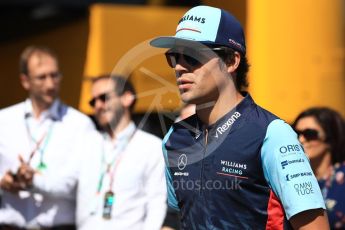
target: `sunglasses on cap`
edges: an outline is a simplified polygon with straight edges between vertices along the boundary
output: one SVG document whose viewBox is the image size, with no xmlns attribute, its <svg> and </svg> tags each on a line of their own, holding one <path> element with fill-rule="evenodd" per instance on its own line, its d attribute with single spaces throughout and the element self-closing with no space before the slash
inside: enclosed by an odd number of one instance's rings
<svg viewBox="0 0 345 230">
<path fill-rule="evenodd" d="M 313 129 L 306 129 L 304 130 L 295 130 L 296 134 L 297 132 L 298 137 L 300 137 L 300 135 L 304 135 L 303 136 L 306 140 L 307 141 L 318 140 L 320 139 L 319 134 L 319 132 L 317 130 Z"/>
<path fill-rule="evenodd" d="M 89 102 L 89 104 L 91 107 L 95 107 L 95 105 L 97 101 L 98 100 L 99 100 L 104 103 L 109 99 L 110 95 L 113 92 L 106 92 L 92 98 Z"/>
<path fill-rule="evenodd" d="M 168 50 L 165 54 L 168 63 L 171 68 L 175 68 L 176 66 L 181 60 L 181 56 L 185 62 L 191 67 L 196 67 L 200 65 L 205 63 L 213 57 L 214 57 L 214 54 L 210 51 L 213 51 L 219 57 L 224 60 L 229 51 L 233 51 L 231 48 L 227 47 L 207 47 L 203 48 L 197 49 L 186 48 L 181 51 L 176 51 L 178 50 L 172 49 Z"/>
</svg>

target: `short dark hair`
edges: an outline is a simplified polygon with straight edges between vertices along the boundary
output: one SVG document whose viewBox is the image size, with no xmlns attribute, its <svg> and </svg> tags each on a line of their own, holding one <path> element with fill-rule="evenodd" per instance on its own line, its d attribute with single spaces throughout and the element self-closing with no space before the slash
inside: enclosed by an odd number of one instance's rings
<svg viewBox="0 0 345 230">
<path fill-rule="evenodd" d="M 116 74 L 105 74 L 100 76 L 92 78 L 92 82 L 93 84 L 98 81 L 106 79 L 114 81 L 113 82 L 115 87 L 114 88 L 114 92 L 119 96 L 123 95 L 125 92 L 129 92 L 134 96 L 134 100 L 131 106 L 130 107 L 131 113 L 133 110 L 137 99 L 136 96 L 136 92 L 134 87 L 130 81 L 128 76 L 128 78 L 122 75 Z"/>
<path fill-rule="evenodd" d="M 241 53 L 240 54 L 240 62 L 236 72 L 237 73 L 235 77 L 234 76 L 235 85 L 236 89 L 240 92 L 241 91 L 245 91 L 247 88 L 249 84 L 248 85 L 247 75 L 250 66 L 246 57 L 246 56 Z M 222 56 L 221 57 L 225 64 L 227 65 L 232 64 L 234 63 L 235 53 L 235 52 L 237 52 L 230 48 L 226 47 Z"/>
<path fill-rule="evenodd" d="M 44 54 L 50 56 L 55 59 L 57 64 L 58 64 L 58 58 L 55 52 L 50 49 L 50 48 L 43 46 L 39 46 L 31 45 L 33 46 L 29 46 L 24 49 L 20 56 L 19 66 L 19 70 L 21 74 L 29 75 L 28 74 L 28 62 L 31 56 L 35 54 Z"/>
<path fill-rule="evenodd" d="M 306 117 L 312 117 L 316 119 L 317 123 L 321 126 L 325 133 L 326 137 L 326 141 L 330 146 L 331 150 L 332 164 L 344 162 L 345 158 L 345 121 L 339 113 L 332 109 L 325 107 L 314 107 L 306 110 L 299 114 L 295 120 L 292 126 L 295 128 L 299 120 Z"/>
</svg>

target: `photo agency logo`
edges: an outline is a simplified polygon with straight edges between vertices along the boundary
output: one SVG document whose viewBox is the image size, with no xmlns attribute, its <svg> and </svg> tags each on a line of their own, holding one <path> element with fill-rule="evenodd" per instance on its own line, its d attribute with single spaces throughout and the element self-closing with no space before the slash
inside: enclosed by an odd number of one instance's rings
<svg viewBox="0 0 345 230">
<path fill-rule="evenodd" d="M 167 133 L 170 127 L 165 124 L 167 120 L 172 122 L 176 121 L 176 116 L 184 103 L 181 98 L 177 82 L 180 76 L 176 73 L 172 67 L 182 63 L 187 63 L 185 67 L 187 74 L 191 74 L 191 79 L 199 77 L 192 70 L 202 66 L 208 74 L 207 78 L 211 78 L 219 88 L 222 87 L 219 80 L 211 74 L 213 70 L 202 65 L 210 60 L 215 58 L 219 61 L 219 65 L 226 66 L 222 59 L 209 47 L 197 42 L 180 43 L 176 43 L 174 48 L 170 49 L 158 48 L 153 47 L 148 43 L 153 39 L 149 39 L 137 45 L 123 55 L 113 68 L 112 74 L 117 75 L 121 75 L 132 81 L 135 76 L 135 81 L 145 84 L 149 84 L 153 87 L 142 87 L 136 88 L 137 93 L 136 98 L 138 102 L 142 101 L 146 102 L 145 110 L 144 114 L 138 124 L 138 128 L 143 128 L 148 121 L 150 114 L 158 112 L 158 119 L 154 125 L 159 126 L 163 134 Z M 223 141 L 225 136 L 229 133 L 233 125 L 241 116 L 240 112 L 236 111 L 232 111 L 232 115 L 217 127 L 214 130 L 210 135 L 217 140 L 211 149 L 216 149 Z M 208 151 L 207 154 L 198 156 L 181 158 L 180 162 L 176 161 L 172 166 L 181 171 L 185 169 L 187 165 L 197 162 L 208 156 L 213 151 Z M 180 124 L 192 132 L 194 137 L 199 141 L 200 133 L 206 127 L 197 127 L 180 120 Z M 203 104 L 199 105 L 197 109 L 204 109 L 212 106 L 216 103 L 210 99 Z M 179 153 L 185 154 L 198 142 L 196 140 L 184 149 L 179 149 Z M 192 85 L 187 90 L 193 90 L 199 79 L 194 79 L 190 84 Z M 151 60 L 155 60 L 160 66 L 152 66 Z M 166 105 L 179 105 L 172 108 L 166 108 Z M 186 165 L 182 165 L 182 160 L 186 160 Z M 163 62 L 161 62 L 163 58 L 168 58 Z M 174 53 L 169 55 L 164 55 L 167 53 Z M 157 58 L 160 58 L 159 63 Z"/>
<path fill-rule="evenodd" d="M 242 190 L 241 184 L 242 180 L 238 178 L 234 178 L 233 180 L 228 180 L 224 181 L 220 180 L 204 180 L 206 181 L 198 180 L 186 180 L 182 178 L 181 180 L 175 181 L 172 182 L 172 187 L 176 190 L 201 191 L 200 190 L 210 191 L 225 190 L 227 191 Z"/>
</svg>

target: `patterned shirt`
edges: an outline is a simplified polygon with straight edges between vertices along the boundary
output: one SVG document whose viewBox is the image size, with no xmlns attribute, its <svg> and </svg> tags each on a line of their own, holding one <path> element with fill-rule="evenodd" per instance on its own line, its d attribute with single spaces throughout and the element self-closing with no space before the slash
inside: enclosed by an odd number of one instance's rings
<svg viewBox="0 0 345 230">
<path fill-rule="evenodd" d="M 331 176 L 325 179 L 318 180 L 325 201 L 330 225 L 332 229 L 344 229 L 345 227 L 345 169 L 345 162 L 341 164 L 336 164 L 332 167 L 332 171 Z"/>
</svg>

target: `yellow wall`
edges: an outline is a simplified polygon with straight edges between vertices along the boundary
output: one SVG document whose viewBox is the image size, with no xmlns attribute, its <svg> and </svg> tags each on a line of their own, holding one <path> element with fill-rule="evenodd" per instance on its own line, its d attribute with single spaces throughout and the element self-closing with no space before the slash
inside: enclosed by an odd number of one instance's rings
<svg viewBox="0 0 345 230">
<path fill-rule="evenodd" d="M 253 0 L 249 1 L 247 15 L 247 44 L 249 59 L 252 66 L 250 72 L 250 90 L 257 102 L 288 121 L 293 121 L 297 114 L 306 108 L 312 106 L 330 106 L 345 115 L 345 39 L 344 35 L 345 27 L 345 1 L 341 0 L 301 0 L 287 0 L 283 1 L 267 0 Z"/>
<path fill-rule="evenodd" d="M 148 41 L 155 37 L 165 35 L 173 35 L 178 21 L 187 9 L 183 8 L 169 8 L 157 7 L 97 4 L 90 8 L 90 29 L 87 58 L 85 68 L 85 79 L 106 73 L 119 73 L 127 76 L 131 73 L 131 79 L 138 93 L 139 100 L 135 108 L 135 112 L 144 112 L 148 110 L 159 111 L 172 111 L 176 109 L 180 106 L 180 102 L 173 72 L 167 65 L 163 53 L 166 50 L 149 47 Z M 81 110 L 87 113 L 92 111 L 87 103 L 90 98 L 90 81 L 85 81 L 83 85 L 80 106 Z"/>
</svg>

